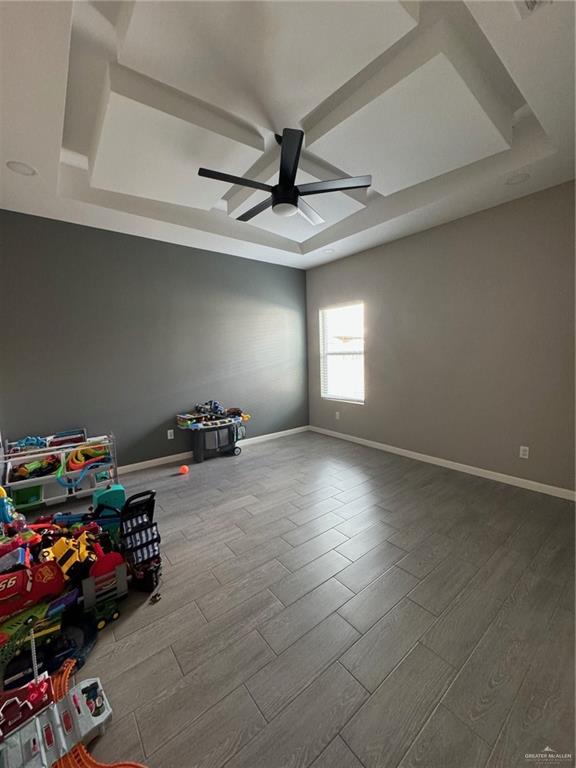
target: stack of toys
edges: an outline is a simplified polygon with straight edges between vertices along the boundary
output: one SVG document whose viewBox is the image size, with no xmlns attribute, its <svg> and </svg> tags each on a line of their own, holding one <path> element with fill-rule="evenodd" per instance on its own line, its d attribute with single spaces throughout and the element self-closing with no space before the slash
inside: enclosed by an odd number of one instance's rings
<svg viewBox="0 0 576 768">
<path fill-rule="evenodd" d="M 211 400 L 201 404 L 196 404 L 189 413 L 181 414 L 177 414 L 177 424 L 179 428 L 193 430 L 208 427 L 223 426 L 231 424 L 241 424 L 250 420 L 250 415 L 244 412 L 241 408 L 235 407 L 225 409 L 217 400 Z"/>
<path fill-rule="evenodd" d="M 57 472 L 61 467 L 60 455 L 56 454 L 50 454 L 39 459 L 17 465 L 11 468 L 9 476 L 9 482 L 14 483 L 19 481 L 48 476 Z"/>
<path fill-rule="evenodd" d="M 128 582 L 137 589 L 152 592 L 157 587 L 161 568 L 160 537 L 154 518 L 155 491 L 146 491 L 126 499 L 124 488 L 116 484 L 95 492 L 92 507 L 83 513 L 60 512 L 38 518 L 35 523 L 29 523 L 23 514 L 17 512 L 4 489 L 0 486 L 0 683 L 9 688 L 30 680 L 32 675 L 32 651 L 27 637 L 33 627 L 37 645 L 36 654 L 40 671 L 54 672 L 67 658 L 74 658 L 80 666 L 95 643 L 98 630 L 119 616 L 119 600 L 128 592 Z"/>
</svg>

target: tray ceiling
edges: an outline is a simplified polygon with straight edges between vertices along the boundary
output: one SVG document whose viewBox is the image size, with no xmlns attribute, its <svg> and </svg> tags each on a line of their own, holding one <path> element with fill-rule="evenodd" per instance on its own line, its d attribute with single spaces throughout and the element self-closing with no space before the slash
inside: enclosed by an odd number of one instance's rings
<svg viewBox="0 0 576 768">
<path fill-rule="evenodd" d="M 449 2 L 170 2 L 0 2 L 3 40 L 2 207 L 303 268 L 328 261 L 573 178 L 574 88 L 574 5 L 566 1 L 548 4 L 531 13 L 520 2 Z M 199 165 L 271 183 L 276 182 L 279 152 L 273 136 L 285 127 L 302 127 L 306 137 L 298 182 L 372 173 L 372 189 L 319 196 L 310 201 L 326 221 L 316 228 L 299 217 L 281 219 L 269 210 L 245 225 L 235 218 L 261 199 L 261 194 L 196 176 Z M 8 160 L 27 161 L 39 174 L 22 178 L 5 169 Z M 530 175 L 523 186 L 505 183 L 518 172 Z"/>
</svg>

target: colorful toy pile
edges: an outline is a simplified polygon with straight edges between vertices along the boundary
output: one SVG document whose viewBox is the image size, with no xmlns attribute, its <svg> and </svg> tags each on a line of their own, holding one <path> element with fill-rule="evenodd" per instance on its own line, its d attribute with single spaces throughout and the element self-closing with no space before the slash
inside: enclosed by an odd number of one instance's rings
<svg viewBox="0 0 576 768">
<path fill-rule="evenodd" d="M 249 420 L 251 417 L 240 408 L 235 407 L 226 409 L 217 401 L 211 400 L 201 404 L 196 404 L 191 411 L 192 412 L 177 415 L 177 426 L 182 429 L 200 429 L 208 427 L 221 426 L 225 426 L 231 424 L 240 424 Z"/>
<path fill-rule="evenodd" d="M 9 478 L 9 482 L 17 482 L 20 480 L 26 480 L 34 478 L 44 477 L 55 473 L 61 469 L 61 463 L 59 454 L 52 454 L 39 459 L 18 465 L 11 470 Z"/>
<path fill-rule="evenodd" d="M 157 587 L 161 568 L 160 537 L 154 518 L 155 491 L 146 491 L 126 499 L 124 488 L 118 484 L 94 493 L 94 507 L 83 513 L 62 512 L 42 517 L 30 524 L 23 515 L 15 511 L 12 501 L 0 486 L 0 675 L 6 689 L 32 679 L 32 652 L 28 638 L 32 626 L 37 644 L 38 665 L 41 671 L 54 672 L 67 658 L 74 658 L 80 666 L 96 639 L 97 630 L 118 617 L 118 602 L 128 591 L 128 579 L 135 588 L 150 592 Z"/>
</svg>

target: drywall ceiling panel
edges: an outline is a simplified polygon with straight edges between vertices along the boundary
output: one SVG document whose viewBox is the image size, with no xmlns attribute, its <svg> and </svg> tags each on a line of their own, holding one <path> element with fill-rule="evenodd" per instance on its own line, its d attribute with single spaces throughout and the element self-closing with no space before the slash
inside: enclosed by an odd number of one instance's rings
<svg viewBox="0 0 576 768">
<path fill-rule="evenodd" d="M 440 53 L 308 146 L 311 151 L 329 162 L 341 165 L 351 175 L 372 173 L 374 188 L 385 196 L 508 149 L 510 146 L 447 57 Z"/>
<path fill-rule="evenodd" d="M 261 154 L 258 149 L 175 116 L 110 90 L 102 122 L 99 138 L 92 162 L 91 186 L 98 188 L 194 208 L 211 209 L 229 188 L 229 184 L 200 178 L 197 174 L 199 166 L 224 169 L 230 174 L 243 175 Z"/>
<path fill-rule="evenodd" d="M 418 15 L 418 3 L 352 1 L 327 4 L 322 2 L 210 2 L 136 2 L 118 53 L 120 63 L 248 120 L 254 124 L 278 131 L 284 127 L 295 127 L 303 117 L 352 77 L 416 26 Z"/>
<path fill-rule="evenodd" d="M 246 224 L 264 229 L 297 242 L 302 243 L 330 226 L 346 218 L 365 207 L 350 196 L 342 193 L 328 193 L 321 195 L 315 195 L 307 198 L 307 202 L 323 217 L 326 223 L 316 226 L 311 224 L 298 214 L 287 218 L 283 218 L 277 215 L 271 210 L 264 211 Z M 236 219 L 246 211 L 266 198 L 266 193 L 256 192 L 233 212 Z M 320 180 L 310 174 L 299 171 L 296 182 L 302 184 Z M 266 181 L 272 185 L 278 182 L 276 173 Z"/>
</svg>

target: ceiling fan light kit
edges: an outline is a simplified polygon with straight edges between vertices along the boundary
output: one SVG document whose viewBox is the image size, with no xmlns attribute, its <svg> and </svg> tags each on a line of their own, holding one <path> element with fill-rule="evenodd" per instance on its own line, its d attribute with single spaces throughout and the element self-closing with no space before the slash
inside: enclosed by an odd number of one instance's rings
<svg viewBox="0 0 576 768">
<path fill-rule="evenodd" d="M 239 221 L 248 222 L 257 215 L 271 207 L 275 214 L 282 217 L 289 217 L 298 213 L 312 225 L 319 225 L 325 222 L 318 212 L 302 198 L 309 195 L 369 187 L 371 183 L 371 175 L 315 182 L 299 185 L 295 183 L 304 135 L 302 130 L 285 128 L 281 136 L 275 135 L 276 140 L 281 146 L 280 169 L 278 183 L 274 186 L 245 178 L 203 168 L 197 172 L 200 176 L 268 192 L 270 196 L 238 217 Z"/>
</svg>

